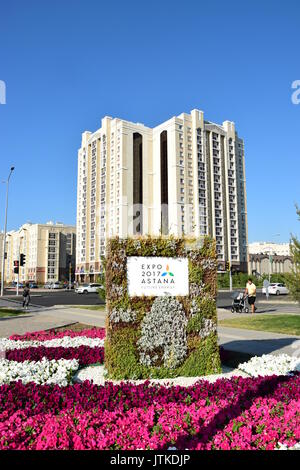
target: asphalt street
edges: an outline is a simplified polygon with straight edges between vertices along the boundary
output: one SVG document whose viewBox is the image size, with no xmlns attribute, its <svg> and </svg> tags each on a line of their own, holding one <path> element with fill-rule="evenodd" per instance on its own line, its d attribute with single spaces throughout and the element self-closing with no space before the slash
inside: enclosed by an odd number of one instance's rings
<svg viewBox="0 0 300 470">
<path fill-rule="evenodd" d="M 278 312 L 287 313 L 300 313 L 299 305 L 295 304 L 290 298 L 284 295 L 278 296 L 269 296 L 269 299 L 267 301 L 265 294 L 264 296 L 261 292 L 257 292 L 257 298 L 256 302 L 257 312 L 255 313 L 274 313 Z M 218 293 L 217 304 L 218 308 L 230 309 L 233 300 L 232 297 L 232 293 L 222 291 Z M 241 292 L 243 290 L 238 290 Z"/>
<path fill-rule="evenodd" d="M 52 307 L 56 305 L 100 305 L 104 303 L 95 293 L 83 294 L 77 294 L 73 291 L 56 290 L 54 291 L 37 291 L 31 290 L 31 304 L 33 305 L 47 307 Z M 289 301 L 289 299 L 285 296 L 275 297 L 277 296 L 270 296 L 268 302 L 261 292 L 258 292 L 256 305 L 258 309 L 256 313 L 273 313 L 277 312 L 300 313 L 300 309 L 299 306 Z M 232 293 L 222 291 L 218 293 L 217 304 L 218 308 L 230 309 L 232 302 Z M 8 294 L 7 299 L 16 305 L 16 302 L 22 301 L 22 297 L 13 296 L 11 291 L 6 291 L 5 294 Z"/>
<path fill-rule="evenodd" d="M 52 291 L 36 292 L 33 289 L 31 292 L 31 305 L 35 305 L 39 306 L 50 307 L 57 305 L 100 305 L 104 303 L 99 297 L 96 293 L 82 294 L 77 294 L 73 291 L 56 290 Z M 11 292 L 10 292 L 6 299 L 13 303 L 22 301 L 22 297 L 13 296 Z M 6 295 L 9 292 L 5 292 Z"/>
<path fill-rule="evenodd" d="M 0 336 L 9 336 L 14 333 L 22 334 L 27 331 L 35 331 L 64 326 L 77 322 L 89 325 L 105 327 L 105 310 L 86 310 L 83 305 L 101 305 L 102 303 L 97 294 L 78 295 L 73 291 L 32 291 L 32 304 L 27 312 L 16 317 L 1 318 L 0 327 Z M 300 337 L 253 330 L 248 330 L 219 326 L 218 330 L 219 342 L 226 350 L 251 355 L 259 355 L 267 353 L 278 354 L 285 353 L 293 355 L 299 346 Z M 257 313 L 296 313 L 300 314 L 300 308 L 286 297 L 271 297 L 268 303 L 263 295 L 258 292 Z M 221 291 L 218 296 L 219 318 L 231 317 L 230 309 L 231 305 L 231 293 Z M 0 299 L 0 307 L 19 307 L 21 298 L 17 298 L 10 292 L 9 296 Z M 73 308 L 76 306 L 82 305 L 82 308 Z M 228 314 L 224 308 L 229 309 Z"/>
</svg>

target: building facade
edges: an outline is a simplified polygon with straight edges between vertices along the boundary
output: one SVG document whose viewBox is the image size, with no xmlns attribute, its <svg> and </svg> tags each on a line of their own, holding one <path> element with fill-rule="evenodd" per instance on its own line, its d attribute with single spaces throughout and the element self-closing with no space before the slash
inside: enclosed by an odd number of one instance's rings
<svg viewBox="0 0 300 470">
<path fill-rule="evenodd" d="M 75 270 L 76 238 L 76 227 L 57 223 L 49 222 L 45 224 L 36 224 L 26 223 L 16 231 L 7 232 L 6 247 L 7 258 L 5 264 L 5 282 L 9 283 L 17 280 L 17 274 L 14 273 L 14 261 L 18 260 L 21 253 L 25 255 L 25 262 L 24 266 L 20 266 L 19 277 L 20 281 L 34 281 L 38 283 L 52 282 L 69 279 L 70 263 L 73 274 Z"/>
<path fill-rule="evenodd" d="M 216 238 L 219 270 L 224 269 L 226 261 L 230 261 L 236 270 L 247 271 L 248 247 L 245 169 L 243 140 L 238 136 L 233 122 L 227 121 L 220 125 L 205 121 L 202 111 L 194 110 L 189 114 L 184 113 L 153 128 L 115 118 L 106 117 L 102 119 L 101 128 L 93 133 L 83 132 L 81 147 L 78 152 L 77 225 L 76 273 L 81 280 L 92 280 L 101 270 L 101 257 L 105 255 L 106 238 L 117 235 L 122 238 L 136 234 L 155 235 L 164 234 L 200 236 L 210 235 Z"/>
<path fill-rule="evenodd" d="M 290 256 L 290 244 L 288 243 L 263 242 L 252 242 L 254 243 L 249 243 L 249 254 L 269 254 L 269 253 L 278 255 L 279 256 Z"/>
<path fill-rule="evenodd" d="M 260 242 L 254 242 L 249 244 L 249 274 L 264 274 L 287 273 L 291 272 L 293 264 L 292 258 L 290 255 L 290 247 L 289 243 Z"/>
<path fill-rule="evenodd" d="M 249 254 L 249 274 L 261 275 L 268 274 L 279 274 L 288 273 L 292 271 L 293 264 L 293 260 L 291 256 L 279 255 L 269 255 L 259 253 L 261 254 Z"/>
</svg>

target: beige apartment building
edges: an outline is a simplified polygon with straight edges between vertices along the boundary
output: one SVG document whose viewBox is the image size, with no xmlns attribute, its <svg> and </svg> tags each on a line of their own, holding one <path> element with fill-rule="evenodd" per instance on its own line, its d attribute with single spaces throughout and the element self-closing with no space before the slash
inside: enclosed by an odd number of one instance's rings
<svg viewBox="0 0 300 470">
<path fill-rule="evenodd" d="M 293 260 L 290 254 L 290 243 L 261 242 L 254 242 L 249 244 L 249 274 L 271 274 L 288 273 L 292 271 L 293 265 Z"/>
<path fill-rule="evenodd" d="M 101 270 L 101 257 L 105 255 L 105 245 L 108 237 L 117 235 L 122 238 L 136 234 L 165 234 L 202 236 L 210 235 L 216 238 L 218 257 L 218 270 L 224 270 L 226 261 L 230 261 L 236 270 L 247 271 L 248 248 L 245 167 L 244 158 L 244 142 L 238 136 L 233 122 L 226 121 L 221 125 L 206 121 L 202 111 L 194 110 L 189 114 L 184 113 L 153 128 L 116 118 L 103 117 L 100 130 L 83 133 L 81 147 L 78 152 L 77 221 L 76 271 L 78 279 L 92 280 Z"/>
<path fill-rule="evenodd" d="M 5 264 L 5 282 L 9 283 L 17 280 L 17 274 L 14 273 L 14 261 L 18 260 L 21 253 L 25 255 L 25 265 L 20 267 L 19 276 L 20 281 L 34 281 L 38 283 L 52 282 L 69 279 L 69 266 L 71 262 L 73 274 L 75 270 L 76 236 L 76 227 L 57 223 L 49 222 L 45 224 L 35 224 L 27 223 L 21 226 L 19 230 L 7 232 L 6 247 L 7 258 Z"/>
<path fill-rule="evenodd" d="M 255 242 L 249 243 L 249 254 L 269 254 L 269 253 L 278 255 L 279 256 L 290 256 L 290 244 L 288 243 L 281 243 L 262 241 L 260 242 Z"/>
</svg>

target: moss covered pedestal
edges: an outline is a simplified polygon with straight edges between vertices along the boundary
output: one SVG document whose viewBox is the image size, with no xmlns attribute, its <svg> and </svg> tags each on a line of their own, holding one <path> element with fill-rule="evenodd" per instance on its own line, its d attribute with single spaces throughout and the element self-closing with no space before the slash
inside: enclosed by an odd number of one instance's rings
<svg viewBox="0 0 300 470">
<path fill-rule="evenodd" d="M 201 376 L 221 372 L 221 368 L 217 338 L 216 289 L 216 258 L 215 241 L 205 236 L 198 248 L 195 240 L 180 238 L 148 238 L 112 239 L 108 241 L 106 260 L 106 271 L 107 333 L 105 345 L 105 366 L 111 379 L 169 378 L 180 376 Z M 189 284 L 189 295 L 184 297 L 165 296 L 157 297 L 129 297 L 127 286 L 127 260 L 128 256 L 182 258 L 188 258 Z"/>
</svg>

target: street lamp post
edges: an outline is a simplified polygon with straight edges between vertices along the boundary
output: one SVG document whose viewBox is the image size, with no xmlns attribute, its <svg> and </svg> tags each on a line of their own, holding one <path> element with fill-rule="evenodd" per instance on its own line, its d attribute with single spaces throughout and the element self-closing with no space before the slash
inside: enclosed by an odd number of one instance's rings
<svg viewBox="0 0 300 470">
<path fill-rule="evenodd" d="M 271 279 L 272 264 L 273 260 L 272 261 L 271 251 L 272 249 L 270 244 L 269 249 L 269 284 Z M 280 234 L 278 233 L 274 235 L 273 240 L 274 238 L 275 237 L 280 237 Z M 272 254 L 274 251 L 273 249 Z"/>
<path fill-rule="evenodd" d="M 272 259 L 271 254 L 272 250 L 270 246 L 269 249 L 269 285 L 270 283 L 271 277 L 272 263 Z"/>
<path fill-rule="evenodd" d="M 6 242 L 7 222 L 8 201 L 9 183 L 11 175 L 14 170 L 14 167 L 12 166 L 7 180 L 6 181 L 6 197 L 5 218 L 4 228 L 3 247 L 2 267 L 1 274 L 1 296 L 5 295 L 4 294 L 4 284 L 5 264 L 5 256 Z"/>
</svg>

